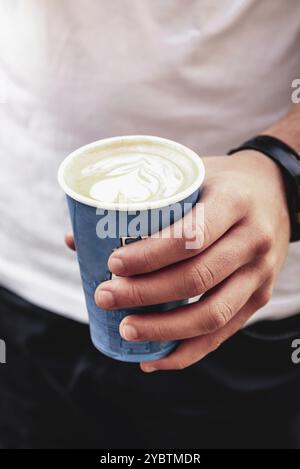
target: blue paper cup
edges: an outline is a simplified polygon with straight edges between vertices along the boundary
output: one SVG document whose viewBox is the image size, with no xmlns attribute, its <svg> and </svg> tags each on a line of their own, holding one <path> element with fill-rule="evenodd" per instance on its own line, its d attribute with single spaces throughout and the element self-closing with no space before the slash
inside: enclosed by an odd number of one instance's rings
<svg viewBox="0 0 300 469">
<path fill-rule="evenodd" d="M 60 166 L 58 173 L 58 182 L 66 194 L 72 225 L 81 276 L 89 318 L 90 330 L 92 342 L 99 351 L 111 358 L 127 362 L 137 362 L 153 360 L 167 355 L 177 346 L 177 341 L 160 341 L 130 342 L 123 340 L 119 332 L 119 326 L 123 318 L 131 314 L 162 312 L 172 309 L 187 303 L 188 299 L 169 303 L 137 308 L 128 308 L 120 310 L 107 311 L 97 307 L 94 298 L 95 289 L 102 282 L 111 278 L 107 263 L 112 251 L 125 244 L 137 241 L 161 230 L 186 214 L 198 200 L 205 173 L 203 163 L 198 155 L 186 147 L 170 140 L 151 136 L 126 136 L 100 140 L 84 146 L 67 156 Z M 112 146 L 123 150 L 126 145 L 139 148 L 148 143 L 161 154 L 162 152 L 175 151 L 192 160 L 195 168 L 195 173 L 192 184 L 188 188 L 172 197 L 159 201 L 129 204 L 125 203 L 102 203 L 73 191 L 70 182 L 70 172 L 71 164 L 77 158 L 81 159 L 91 151 L 99 151 L 99 158 Z M 102 228 L 108 222 L 114 225 L 113 236 L 104 237 Z M 139 223 L 139 233 L 137 237 L 135 220 L 137 216 L 143 223 Z M 133 232 L 132 224 L 135 228 Z"/>
</svg>

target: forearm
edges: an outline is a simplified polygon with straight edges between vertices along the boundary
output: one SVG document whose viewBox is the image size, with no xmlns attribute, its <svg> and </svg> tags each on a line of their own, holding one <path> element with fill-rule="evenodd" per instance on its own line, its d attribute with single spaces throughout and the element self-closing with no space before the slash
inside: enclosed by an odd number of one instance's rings
<svg viewBox="0 0 300 469">
<path fill-rule="evenodd" d="M 275 124 L 263 132 L 263 133 L 280 139 L 286 143 L 300 153 L 300 104 L 295 105 L 287 115 Z"/>
</svg>

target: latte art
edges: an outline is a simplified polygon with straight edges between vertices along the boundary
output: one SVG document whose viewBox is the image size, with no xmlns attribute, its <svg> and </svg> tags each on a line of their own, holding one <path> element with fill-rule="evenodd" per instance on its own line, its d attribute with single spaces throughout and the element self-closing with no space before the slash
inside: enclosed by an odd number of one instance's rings
<svg viewBox="0 0 300 469">
<path fill-rule="evenodd" d="M 72 192 L 81 196 L 92 205 L 102 207 L 119 207 L 124 210 L 126 205 L 130 210 L 130 206 L 156 206 L 167 203 L 171 200 L 189 191 L 201 179 L 202 163 L 196 154 L 181 145 L 166 140 L 153 137 L 134 136 L 105 140 L 89 145 L 81 151 L 76 152 L 66 163 L 65 182 Z"/>
<path fill-rule="evenodd" d="M 172 196 L 182 189 L 184 185 L 184 172 L 173 162 L 154 155 L 133 154 L 129 155 L 117 156 L 113 158 L 104 158 L 100 161 L 83 169 L 81 176 L 81 191 L 93 198 L 99 201 L 118 202 L 143 202 L 157 200 Z"/>
</svg>

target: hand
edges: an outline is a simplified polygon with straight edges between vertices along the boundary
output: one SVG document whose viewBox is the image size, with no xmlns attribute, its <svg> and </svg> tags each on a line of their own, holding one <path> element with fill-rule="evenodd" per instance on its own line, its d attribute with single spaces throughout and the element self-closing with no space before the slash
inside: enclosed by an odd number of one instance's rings
<svg viewBox="0 0 300 469">
<path fill-rule="evenodd" d="M 186 249 L 186 238 L 165 239 L 149 238 L 119 249 L 111 255 L 108 264 L 111 271 L 121 277 L 102 283 L 95 292 L 95 301 L 100 308 L 111 309 L 157 304 L 204 294 L 199 301 L 164 313 L 126 316 L 120 326 L 120 333 L 125 340 L 135 341 L 154 340 L 182 340 L 176 349 L 168 356 L 159 360 L 141 363 L 142 370 L 148 372 L 159 370 L 182 369 L 198 361 L 217 348 L 227 339 L 241 328 L 254 312 L 267 303 L 271 296 L 274 283 L 286 256 L 290 237 L 290 226 L 284 185 L 280 170 L 269 158 L 255 151 L 243 151 L 232 156 L 203 158 L 206 168 L 206 179 L 200 202 L 204 203 L 204 242 L 200 249 Z M 68 238 L 68 245 L 72 244 L 72 238 Z"/>
</svg>

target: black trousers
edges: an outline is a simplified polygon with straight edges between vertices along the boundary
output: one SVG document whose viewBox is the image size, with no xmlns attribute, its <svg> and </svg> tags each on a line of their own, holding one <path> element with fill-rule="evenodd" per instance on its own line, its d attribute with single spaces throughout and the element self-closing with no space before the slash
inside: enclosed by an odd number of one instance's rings
<svg viewBox="0 0 300 469">
<path fill-rule="evenodd" d="M 300 365 L 293 364 L 291 358 L 291 343 L 294 338 L 300 338 L 300 316 L 281 321 L 255 325 L 235 335 L 216 351 L 197 364 L 183 371 L 173 372 L 158 372 L 147 375 L 140 371 L 138 365 L 114 361 L 100 354 L 90 343 L 88 327 L 34 306 L 4 289 L 0 289 L 0 338 L 6 341 L 8 363 L 0 365 L 0 448 L 99 448 L 103 449 L 128 448 L 300 448 L 299 414 L 300 410 Z"/>
</svg>

